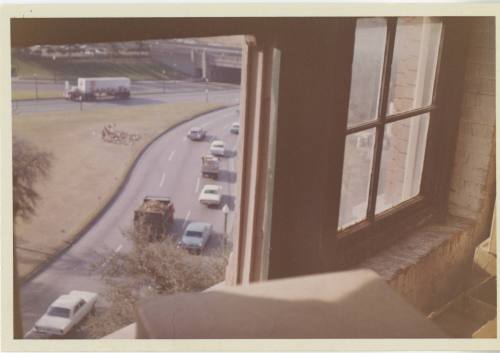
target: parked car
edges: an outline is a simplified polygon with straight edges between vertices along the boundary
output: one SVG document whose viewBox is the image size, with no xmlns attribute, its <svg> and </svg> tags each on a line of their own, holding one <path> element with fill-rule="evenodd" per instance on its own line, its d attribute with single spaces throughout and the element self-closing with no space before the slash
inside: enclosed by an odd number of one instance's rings
<svg viewBox="0 0 500 353">
<path fill-rule="evenodd" d="M 34 330 L 35 332 L 49 335 L 64 336 L 74 327 L 83 320 L 85 316 L 89 314 L 94 307 L 97 300 L 97 294 L 92 292 L 80 291 L 75 291 L 62 295 L 53 302 L 42 317 L 35 323 Z"/>
<path fill-rule="evenodd" d="M 196 254 L 200 254 L 205 247 L 211 235 L 212 231 L 212 226 L 210 223 L 200 222 L 191 222 L 187 227 L 181 239 L 177 245 L 187 250 Z"/>
<path fill-rule="evenodd" d="M 206 135 L 206 131 L 203 128 L 199 127 L 194 127 L 190 129 L 187 135 L 188 137 L 189 138 L 194 141 L 197 140 L 197 141 L 202 140 L 204 139 Z"/>
<path fill-rule="evenodd" d="M 224 156 L 225 154 L 225 144 L 223 141 L 219 140 L 214 140 L 216 141 L 213 141 L 210 147 L 210 151 L 213 155 L 220 156 Z"/>
<path fill-rule="evenodd" d="M 236 122 L 231 125 L 230 132 L 235 134 L 239 134 L 240 124 L 241 123 Z"/>
<path fill-rule="evenodd" d="M 221 193 L 222 187 L 218 185 L 215 185 L 209 184 L 204 186 L 199 196 L 199 202 L 208 206 L 212 206 L 219 205 L 221 201 Z"/>
</svg>

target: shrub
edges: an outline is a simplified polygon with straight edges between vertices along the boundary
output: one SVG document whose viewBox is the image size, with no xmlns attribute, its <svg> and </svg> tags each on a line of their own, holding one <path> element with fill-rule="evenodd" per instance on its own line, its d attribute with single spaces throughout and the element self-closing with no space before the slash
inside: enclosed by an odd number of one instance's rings
<svg viewBox="0 0 500 353">
<path fill-rule="evenodd" d="M 208 254 L 200 256 L 192 255 L 186 251 L 177 247 L 173 239 L 169 237 L 161 242 L 147 242 L 148 237 L 135 231 L 129 231 L 124 234 L 130 239 L 133 245 L 131 251 L 126 253 L 106 252 L 94 266 L 94 270 L 99 273 L 105 281 L 107 287 L 101 299 L 106 308 L 90 316 L 81 327 L 86 338 L 98 338 L 111 333 L 135 321 L 134 308 L 137 301 L 160 295 L 167 295 L 179 292 L 196 292 L 204 290 L 224 280 L 225 269 L 227 264 L 227 249 L 217 249 Z"/>
</svg>

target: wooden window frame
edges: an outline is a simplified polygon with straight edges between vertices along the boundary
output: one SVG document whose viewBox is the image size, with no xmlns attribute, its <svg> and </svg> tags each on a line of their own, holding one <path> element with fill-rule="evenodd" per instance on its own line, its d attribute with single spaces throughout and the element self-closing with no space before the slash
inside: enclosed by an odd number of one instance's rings
<svg viewBox="0 0 500 353">
<path fill-rule="evenodd" d="M 418 224 L 431 217 L 438 212 L 432 194 L 440 180 L 431 177 L 433 170 L 437 167 L 433 157 L 437 153 L 436 130 L 440 128 L 438 115 L 443 111 L 438 108 L 445 104 L 443 95 L 439 91 L 443 81 L 449 81 L 449 77 L 441 69 L 443 58 L 450 57 L 443 52 L 448 49 L 445 46 L 447 27 L 451 26 L 444 18 L 439 18 L 442 22 L 436 68 L 433 85 L 433 90 L 430 104 L 425 106 L 394 114 L 389 114 L 387 110 L 393 57 L 397 28 L 398 17 L 386 17 L 387 23 L 384 56 L 378 101 L 377 116 L 375 120 L 367 122 L 348 128 L 346 118 L 343 156 L 347 136 L 370 129 L 375 129 L 375 140 L 373 148 L 373 159 L 371 169 L 366 215 L 364 219 L 339 230 L 338 224 L 340 211 L 340 205 L 337 209 L 335 228 L 335 235 L 340 241 L 349 238 L 354 240 L 386 231 L 390 233 L 397 230 L 400 223 L 395 218 L 401 218 L 413 225 Z M 382 149 L 385 125 L 419 116 L 429 113 L 429 122 L 420 188 L 420 192 L 415 196 L 376 214 L 376 203 L 382 157 Z M 342 176 L 341 174 L 337 186 L 339 195 L 341 194 Z M 449 145 L 451 141 L 445 141 L 445 145 Z M 342 156 L 342 168 L 345 163 Z"/>
</svg>

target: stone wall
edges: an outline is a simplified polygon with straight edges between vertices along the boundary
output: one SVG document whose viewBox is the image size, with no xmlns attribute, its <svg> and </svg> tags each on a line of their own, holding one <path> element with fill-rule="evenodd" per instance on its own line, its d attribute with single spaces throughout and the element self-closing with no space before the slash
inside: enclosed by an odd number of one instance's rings
<svg viewBox="0 0 500 353">
<path fill-rule="evenodd" d="M 472 259 L 475 248 L 488 236 L 491 223 L 492 202 L 495 194 L 495 60 L 494 21 L 486 18 L 474 20 L 468 45 L 462 111 L 459 117 L 459 127 L 449 195 L 449 217 L 443 224 L 429 225 L 421 229 L 417 229 L 409 236 L 391 246 L 387 249 L 362 263 L 360 267 L 373 269 L 386 279 L 392 287 L 418 308 L 427 313 L 441 306 L 463 290 L 466 278 L 472 267 Z"/>
</svg>

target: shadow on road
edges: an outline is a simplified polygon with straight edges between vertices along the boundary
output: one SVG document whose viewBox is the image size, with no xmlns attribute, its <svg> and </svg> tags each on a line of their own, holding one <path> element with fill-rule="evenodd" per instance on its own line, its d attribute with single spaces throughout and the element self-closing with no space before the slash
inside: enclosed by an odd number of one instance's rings
<svg viewBox="0 0 500 353">
<path fill-rule="evenodd" d="M 159 99 L 148 98 L 140 97 L 136 97 L 132 96 L 130 99 L 126 100 L 102 100 L 94 102 L 92 103 L 108 104 L 112 105 L 129 106 L 131 106 L 153 104 L 165 103 L 165 102 Z"/>
<path fill-rule="evenodd" d="M 220 210 L 222 209 L 224 205 L 227 205 L 229 207 L 230 211 L 234 211 L 235 205 L 235 196 L 224 194 L 221 198 L 221 203 L 215 208 Z"/>
<path fill-rule="evenodd" d="M 175 239 L 181 236 L 185 228 L 190 222 L 191 221 L 185 222 L 186 221 L 182 218 L 174 218 L 173 223 L 170 227 L 169 230 L 169 234 L 175 238 L 173 239 Z"/>
<path fill-rule="evenodd" d="M 224 157 L 227 158 L 232 158 L 236 157 L 237 154 L 236 150 L 226 150 L 225 153 Z"/>
<path fill-rule="evenodd" d="M 220 170 L 219 173 L 218 177 L 218 181 L 223 182 L 231 183 L 235 183 L 237 179 L 237 177 L 236 172 L 231 171 L 227 170 Z"/>
</svg>

